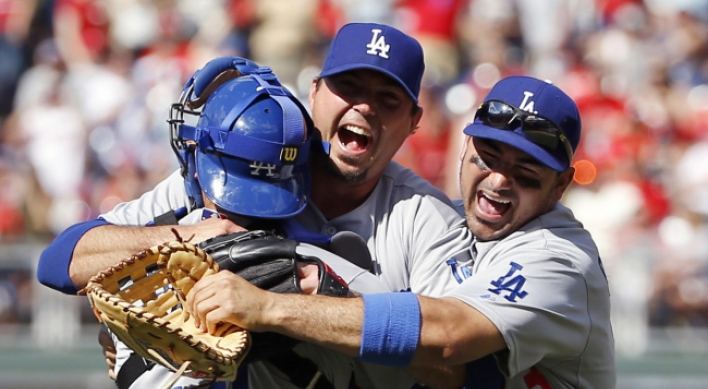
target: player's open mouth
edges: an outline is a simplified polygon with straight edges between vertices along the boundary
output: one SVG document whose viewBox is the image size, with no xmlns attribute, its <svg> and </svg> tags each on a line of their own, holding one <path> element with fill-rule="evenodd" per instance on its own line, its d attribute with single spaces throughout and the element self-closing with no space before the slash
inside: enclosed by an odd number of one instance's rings
<svg viewBox="0 0 708 389">
<path fill-rule="evenodd" d="M 497 199 L 493 198 L 489 195 L 481 191 L 479 191 L 477 195 L 477 209 L 479 213 L 479 216 L 488 221 L 495 221 L 503 217 L 507 210 L 509 210 L 511 206 L 511 202 L 507 200 Z"/>
<path fill-rule="evenodd" d="M 345 125 L 339 129 L 338 134 L 339 141 L 343 149 L 351 154 L 361 154 L 365 153 L 372 138 L 370 134 L 365 130 L 363 128 L 351 125 Z"/>
</svg>

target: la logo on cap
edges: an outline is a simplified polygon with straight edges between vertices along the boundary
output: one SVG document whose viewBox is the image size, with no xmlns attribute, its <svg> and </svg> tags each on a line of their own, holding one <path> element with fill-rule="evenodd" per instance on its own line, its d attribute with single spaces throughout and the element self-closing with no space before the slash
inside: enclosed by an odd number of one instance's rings
<svg viewBox="0 0 708 389">
<path fill-rule="evenodd" d="M 524 91 L 524 98 L 522 102 L 519 107 L 519 109 L 535 114 L 537 114 L 537 110 L 535 112 L 534 101 L 529 101 L 529 98 L 534 96 L 534 94 L 533 93 L 528 91 Z"/>
<path fill-rule="evenodd" d="M 378 29 L 372 29 L 371 31 L 373 35 L 372 36 L 371 42 L 366 45 L 369 50 L 366 51 L 367 54 L 373 55 L 377 55 L 382 58 L 387 59 L 389 58 L 388 53 L 390 49 L 390 45 L 386 44 L 385 38 L 384 34 L 379 36 L 382 30 Z"/>
</svg>

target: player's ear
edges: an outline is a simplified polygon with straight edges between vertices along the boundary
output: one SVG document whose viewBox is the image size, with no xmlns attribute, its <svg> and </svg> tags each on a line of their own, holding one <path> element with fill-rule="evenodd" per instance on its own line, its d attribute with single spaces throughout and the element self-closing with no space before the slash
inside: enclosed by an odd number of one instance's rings
<svg viewBox="0 0 708 389">
<path fill-rule="evenodd" d="M 571 166 L 564 171 L 559 174 L 555 184 L 553 195 L 553 200 L 557 201 L 561 199 L 565 191 L 573 180 L 573 177 L 575 172 L 575 168 Z"/>
<path fill-rule="evenodd" d="M 464 161 L 464 157 L 466 153 L 468 145 L 469 144 L 471 140 L 471 136 L 467 135 L 465 135 L 463 143 L 459 157 L 460 161 Z"/>
<path fill-rule="evenodd" d="M 412 117 L 411 126 L 409 133 L 409 135 L 415 133 L 418 127 L 423 114 L 423 108 L 419 106 L 415 106 L 414 109 Z"/>
<path fill-rule="evenodd" d="M 316 93 L 319 88 L 320 78 L 317 77 L 312 80 L 308 97 L 308 103 L 311 111 L 312 111 L 314 104 L 314 97 Z"/>
</svg>

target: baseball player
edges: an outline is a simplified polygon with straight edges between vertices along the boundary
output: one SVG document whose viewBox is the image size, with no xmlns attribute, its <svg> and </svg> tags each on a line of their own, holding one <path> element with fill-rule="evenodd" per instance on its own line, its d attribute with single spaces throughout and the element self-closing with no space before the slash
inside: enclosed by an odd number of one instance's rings
<svg viewBox="0 0 708 389">
<path fill-rule="evenodd" d="M 342 231 L 354 231 L 365 239 L 372 258 L 373 270 L 389 292 L 412 291 L 434 295 L 442 293 L 463 279 L 467 274 L 463 265 L 469 258 L 470 235 L 467 230 L 450 228 L 464 223 L 443 193 L 391 160 L 399 146 L 414 130 L 422 112 L 416 103 L 423 69 L 422 50 L 415 40 L 390 27 L 376 24 L 350 24 L 341 29 L 334 41 L 320 77 L 313 82 L 309 99 L 315 125 L 321 138 L 329 147 L 328 154 L 312 153 L 310 160 L 312 179 L 311 202 L 292 218 L 309 231 L 333 236 Z M 91 275 L 140 249 L 173 236 L 169 229 L 162 227 L 116 227 L 142 225 L 166 212 L 184 207 L 191 211 L 184 179 L 178 172 L 138 200 L 118 207 L 107 216 L 117 225 L 100 222 L 75 234 L 60 262 L 43 255 L 45 263 L 56 262 L 70 273 L 69 282 L 52 282 L 45 277 L 44 283 L 71 293 L 82 286 Z M 411 387 L 413 380 L 403 381 L 374 366 L 347 359 L 358 386 L 380 388 Z M 195 235 L 195 242 L 239 228 L 228 220 L 209 218 L 194 225 L 186 225 L 180 220 L 180 235 L 185 236 Z M 304 344 L 297 352 L 321 363 L 330 362 L 336 358 L 322 357 Z"/>
<path fill-rule="evenodd" d="M 461 189 L 468 229 L 477 237 L 471 245 L 473 256 L 472 275 L 442 298 L 390 293 L 365 295 L 361 298 L 335 300 L 321 296 L 281 295 L 260 291 L 236 276 L 221 274 L 208 277 L 197 283 L 186 298 L 204 329 L 211 326 L 205 315 L 255 330 L 268 329 L 329 347 L 366 361 L 384 364 L 415 367 L 433 364 L 458 364 L 493 355 L 503 375 L 501 383 L 479 382 L 479 376 L 469 375 L 467 387 L 503 387 L 507 389 L 614 388 L 616 384 L 613 337 L 610 322 L 609 289 L 597 248 L 590 235 L 559 200 L 572 180 L 574 170 L 570 162 L 580 139 L 581 123 L 577 107 L 570 97 L 549 82 L 522 76 L 513 76 L 501 80 L 493 87 L 476 113 L 475 121 L 464 129 L 466 136 L 461 163 Z M 217 302 L 236 296 L 238 303 L 226 309 Z M 274 309 L 261 312 L 249 309 L 254 302 Z M 215 280 L 221 281 L 219 291 L 212 291 Z M 344 319 L 331 312 L 348 312 Z"/>
</svg>

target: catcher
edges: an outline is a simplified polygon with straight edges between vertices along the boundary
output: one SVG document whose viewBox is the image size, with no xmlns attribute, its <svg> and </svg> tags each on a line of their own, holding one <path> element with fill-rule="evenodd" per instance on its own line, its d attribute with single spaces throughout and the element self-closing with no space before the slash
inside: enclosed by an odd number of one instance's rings
<svg viewBox="0 0 708 389">
<path fill-rule="evenodd" d="M 348 282 L 374 292 L 386 290 L 369 271 L 368 251 L 362 239 L 352 233 L 341 233 L 331 237 L 309 232 L 289 218 L 304 209 L 309 193 L 309 172 L 307 164 L 314 129 L 304 108 L 279 82 L 268 68 L 262 68 L 247 60 L 229 58 L 197 73 L 188 82 L 179 103 L 173 105 L 170 117 L 172 145 L 181 166 L 180 175 L 174 175 L 154 191 L 137 201 L 119 205 L 119 211 L 106 214 L 99 219 L 75 226 L 56 239 L 43 253 L 43 265 L 50 256 L 62 251 L 73 237 L 95 226 L 108 224 L 127 225 L 138 223 L 155 226 L 175 225 L 176 241 L 189 237 L 214 258 L 221 268 L 225 268 L 252 280 L 254 284 L 273 291 L 323 293 L 336 296 L 348 295 Z M 304 387 L 321 374 L 313 363 L 291 352 L 277 356 L 295 345 L 295 340 L 275 334 L 254 334 L 254 345 L 246 357 L 255 372 L 248 374 L 263 387 Z M 119 388 L 158 387 L 174 376 L 173 371 L 141 357 L 133 349 L 141 348 L 139 342 L 131 342 L 132 350 L 114 335 L 116 358 L 114 373 Z M 39 273 L 51 274 L 50 286 L 66 290 L 75 289 L 73 283 L 54 268 L 40 266 Z M 127 274 L 127 267 L 114 261 L 109 270 L 93 281 L 96 286 L 115 274 Z M 163 192 L 173 193 L 180 184 L 186 196 L 162 204 L 151 198 Z M 141 211 L 148 203 L 166 207 L 167 211 L 149 221 Z M 198 386 L 214 380 L 183 377 L 172 383 L 177 387 Z M 359 267 L 317 247 L 325 247 L 363 261 Z M 214 230 L 213 225 L 228 226 L 218 237 L 205 240 L 199 238 Z M 136 257 L 167 251 L 165 247 L 140 253 Z M 344 279 L 334 274 L 320 258 L 337 268 Z M 186 124 L 189 116 L 199 116 L 196 126 Z M 272 371 L 274 366 L 289 378 L 281 379 Z M 175 252 L 183 252 L 190 242 L 181 242 Z M 235 246 L 244 253 L 259 253 L 250 257 L 234 253 Z M 245 385 L 246 374 L 241 374 L 235 386 Z M 127 215 L 131 220 L 117 219 L 118 215 Z M 244 341 L 235 348 L 248 349 Z M 318 387 L 328 385 L 323 377 Z M 200 230 L 191 230 L 189 226 L 199 226 Z M 242 226 L 255 232 L 244 232 Z M 313 269 L 316 281 L 311 283 Z M 272 261 L 264 261 L 270 254 Z"/>
</svg>

